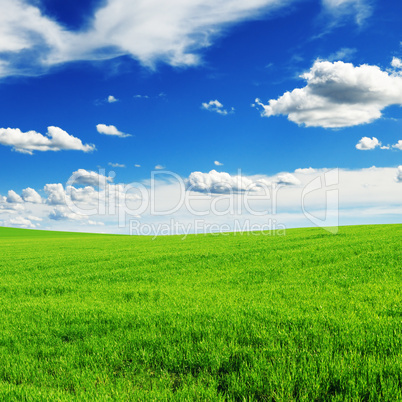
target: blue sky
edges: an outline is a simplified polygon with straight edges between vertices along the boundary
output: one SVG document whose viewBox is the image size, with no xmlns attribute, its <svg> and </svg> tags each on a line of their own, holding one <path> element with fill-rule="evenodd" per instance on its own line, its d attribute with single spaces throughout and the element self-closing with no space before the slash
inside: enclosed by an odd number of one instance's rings
<svg viewBox="0 0 402 402">
<path fill-rule="evenodd" d="M 340 0 L 304 1 L 253 0 L 240 4 L 234 0 L 173 2 L 115 0 L 59 2 L 51 0 L 0 0 L 0 166 L 2 172 L 0 222 L 8 226 L 90 230 L 81 220 L 70 219 L 64 205 L 50 202 L 44 186 L 55 182 L 64 185 L 72 173 L 82 169 L 88 172 L 115 171 L 114 183 L 145 183 L 157 165 L 188 179 L 194 171 L 208 174 L 213 169 L 235 176 L 240 168 L 246 177 L 275 177 L 279 174 L 311 167 L 320 173 L 324 169 L 339 168 L 345 171 L 365 172 L 372 166 L 391 172 L 394 185 L 384 190 L 390 192 L 389 200 L 378 199 L 375 207 L 400 206 L 402 186 L 398 168 L 402 163 L 402 116 L 402 35 L 400 21 L 402 5 L 399 1 Z M 366 222 L 400 222 L 402 216 L 396 212 L 384 219 L 372 213 Z M 24 200 L 23 189 L 33 188 L 42 201 L 34 203 Z M 115 222 L 110 216 L 98 222 L 114 231 Z M 10 189 L 21 197 L 18 201 L 9 196 Z M 298 221 L 289 219 L 287 226 L 299 226 Z M 118 135 L 104 135 L 99 127 Z M 48 136 L 53 133 L 63 136 L 58 140 Z M 356 185 L 367 183 L 363 172 L 360 181 Z M 53 220 L 55 210 L 63 213 Z"/>
</svg>

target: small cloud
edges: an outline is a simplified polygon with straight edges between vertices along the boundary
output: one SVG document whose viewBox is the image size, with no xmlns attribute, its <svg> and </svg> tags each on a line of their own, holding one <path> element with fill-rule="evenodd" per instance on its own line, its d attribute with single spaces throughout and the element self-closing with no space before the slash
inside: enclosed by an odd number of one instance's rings
<svg viewBox="0 0 402 402">
<path fill-rule="evenodd" d="M 214 161 L 214 164 L 217 166 L 223 166 L 223 163 L 222 163 L 218 161 Z"/>
<path fill-rule="evenodd" d="M 223 104 L 217 100 L 212 100 L 207 103 L 206 102 L 202 103 L 202 104 L 201 108 L 212 112 L 215 112 L 222 115 L 227 115 L 230 113 L 234 113 L 235 108 L 234 110 L 233 106 L 230 111 L 229 111 L 225 109 L 224 108 Z"/>
<path fill-rule="evenodd" d="M 356 149 L 361 150 L 372 150 L 376 148 L 381 146 L 381 142 L 375 137 L 371 138 L 371 139 L 368 137 L 363 137 L 356 145 Z"/>
<path fill-rule="evenodd" d="M 166 168 L 165 166 L 159 164 L 155 166 L 155 169 L 158 170 L 162 170 Z"/>
<path fill-rule="evenodd" d="M 394 57 L 393 58 L 391 62 L 391 66 L 395 68 L 396 69 L 402 69 L 402 60 L 398 58 Z"/>
<path fill-rule="evenodd" d="M 68 184 L 72 185 L 75 184 L 87 186 L 98 187 L 105 187 L 107 182 L 113 182 L 113 177 L 107 177 L 101 174 L 97 173 L 93 171 L 88 171 L 84 169 L 79 169 L 73 173 L 69 180 Z"/>
<path fill-rule="evenodd" d="M 44 188 L 44 190 L 48 195 L 48 199 L 47 197 L 46 203 L 50 205 L 65 205 L 66 203 L 66 196 L 64 188 L 62 184 L 60 183 L 53 183 L 51 184 L 46 184 Z"/>
<path fill-rule="evenodd" d="M 147 99 L 151 98 L 147 95 L 142 95 L 139 94 L 132 96 L 137 99 Z"/>
<path fill-rule="evenodd" d="M 109 103 L 113 103 L 118 102 L 118 99 L 113 96 L 114 95 L 109 95 L 107 99 L 108 104 Z"/>
<path fill-rule="evenodd" d="M 402 150 L 402 140 L 399 140 L 397 144 L 393 145 L 392 148 L 396 148 L 397 149 Z"/>
<path fill-rule="evenodd" d="M 114 163 L 109 162 L 108 165 L 114 168 L 125 168 L 126 166 L 124 164 Z"/>
<path fill-rule="evenodd" d="M 307 174 L 311 174 L 316 172 L 317 170 L 313 168 L 309 167 L 310 168 L 299 168 L 295 170 L 295 173 Z"/>
<path fill-rule="evenodd" d="M 301 183 L 295 176 L 290 173 L 285 173 L 278 175 L 276 181 L 277 184 L 286 185 L 291 185 L 289 186 L 296 185 L 300 185 Z"/>
<path fill-rule="evenodd" d="M 389 150 L 390 148 L 390 146 L 388 145 L 386 146 L 381 146 L 380 149 L 385 150 Z"/>
<path fill-rule="evenodd" d="M 11 204 L 18 203 L 23 203 L 23 199 L 14 191 L 13 190 L 9 190 L 8 193 L 6 200 L 8 204 L 9 203 Z"/>
<path fill-rule="evenodd" d="M 33 189 L 28 187 L 22 191 L 22 197 L 25 202 L 28 202 L 38 204 L 42 203 L 42 199 L 40 195 Z"/>
<path fill-rule="evenodd" d="M 356 52 L 356 49 L 352 48 L 346 48 L 346 47 L 340 49 L 336 52 L 328 56 L 327 60 L 331 62 L 336 61 L 348 61 L 353 58 Z"/>
<path fill-rule="evenodd" d="M 135 164 L 134 167 L 139 168 L 142 166 L 139 164 Z"/>
<path fill-rule="evenodd" d="M 96 129 L 97 127 L 97 131 L 101 134 L 113 136 L 116 136 L 122 138 L 131 137 L 131 135 L 129 134 L 124 133 L 120 131 L 113 125 L 97 124 Z"/>
<path fill-rule="evenodd" d="M 30 220 L 25 218 L 21 216 L 18 216 L 15 218 L 10 219 L 9 223 L 14 226 L 18 226 L 24 228 L 30 228 L 32 229 L 36 227 L 37 226 L 30 221 Z"/>
</svg>

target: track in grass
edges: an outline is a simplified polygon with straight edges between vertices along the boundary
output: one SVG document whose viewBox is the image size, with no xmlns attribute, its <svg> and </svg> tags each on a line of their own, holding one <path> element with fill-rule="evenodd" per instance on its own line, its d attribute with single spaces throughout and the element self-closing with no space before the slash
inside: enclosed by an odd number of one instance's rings
<svg viewBox="0 0 402 402">
<path fill-rule="evenodd" d="M 179 237 L 160 237 L 156 238 L 47 232 L 0 228 L 0 400 L 173 400 L 259 400 L 278 401 L 301 400 L 402 400 L 402 254 L 401 249 L 402 225 L 342 227 L 336 236 L 321 229 L 289 229 L 285 236 L 240 234 Z"/>
</svg>

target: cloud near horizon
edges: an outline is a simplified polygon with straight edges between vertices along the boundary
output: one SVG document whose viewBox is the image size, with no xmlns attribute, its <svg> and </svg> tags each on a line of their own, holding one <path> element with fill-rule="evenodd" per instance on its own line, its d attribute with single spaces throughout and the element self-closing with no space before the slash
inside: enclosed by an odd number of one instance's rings
<svg viewBox="0 0 402 402">
<path fill-rule="evenodd" d="M 370 123 L 382 117 L 382 110 L 391 105 L 397 105 L 402 106 L 402 76 L 382 71 L 379 67 L 365 64 L 357 67 L 350 63 L 321 61 L 317 60 L 308 72 L 300 76 L 308 82 L 304 88 L 297 88 L 290 92 L 285 93 L 277 99 L 270 99 L 267 105 L 257 98 L 255 103 L 263 109 L 261 114 L 264 118 L 279 115 L 287 115 L 289 120 L 299 125 L 310 127 L 336 128 L 349 127 Z"/>
</svg>

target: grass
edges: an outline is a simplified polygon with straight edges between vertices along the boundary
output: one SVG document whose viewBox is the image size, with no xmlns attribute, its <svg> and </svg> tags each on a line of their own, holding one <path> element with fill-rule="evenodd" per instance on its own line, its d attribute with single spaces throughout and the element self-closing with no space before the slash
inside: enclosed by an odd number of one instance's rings
<svg viewBox="0 0 402 402">
<path fill-rule="evenodd" d="M 47 232 L 0 228 L 0 400 L 42 400 L 134 400 L 327 401 L 402 401 L 402 254 L 401 249 L 402 225 L 342 227 L 336 236 L 321 229 L 289 229 L 284 236 L 222 235 L 190 236 L 184 241 L 179 237 L 160 237 L 156 238 Z"/>
</svg>

